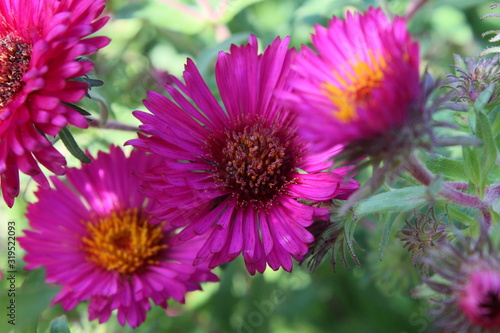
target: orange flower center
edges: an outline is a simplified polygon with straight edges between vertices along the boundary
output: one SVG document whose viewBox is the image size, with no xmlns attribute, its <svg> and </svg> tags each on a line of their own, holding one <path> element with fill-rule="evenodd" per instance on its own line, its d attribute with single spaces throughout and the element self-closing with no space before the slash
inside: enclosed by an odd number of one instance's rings
<svg viewBox="0 0 500 333">
<path fill-rule="evenodd" d="M 82 239 L 88 260 L 96 263 L 109 271 L 117 271 L 124 274 L 130 274 L 150 265 L 158 265 L 161 252 L 169 246 L 164 243 L 164 237 L 161 224 L 149 224 L 147 219 L 140 218 L 137 208 L 119 212 L 112 212 L 110 216 L 101 217 L 96 221 L 89 221 L 85 223 L 88 235 Z"/>
<path fill-rule="evenodd" d="M 14 96 L 19 93 L 25 84 L 22 78 L 28 68 L 32 49 L 31 45 L 25 43 L 20 39 L 8 35 L 5 37 L 0 39 L 0 107 L 2 107 L 13 100 Z"/>
<path fill-rule="evenodd" d="M 373 89 L 380 87 L 381 83 L 384 78 L 384 71 L 386 63 L 383 57 L 376 58 L 370 55 L 371 63 L 367 63 L 362 61 L 358 61 L 350 64 L 350 68 L 344 71 L 346 78 L 337 73 L 335 75 L 338 83 L 335 85 L 329 82 L 322 84 L 325 89 L 325 93 L 336 106 L 333 116 L 345 123 L 353 120 L 358 119 L 357 108 L 366 106 L 370 99 Z"/>
</svg>

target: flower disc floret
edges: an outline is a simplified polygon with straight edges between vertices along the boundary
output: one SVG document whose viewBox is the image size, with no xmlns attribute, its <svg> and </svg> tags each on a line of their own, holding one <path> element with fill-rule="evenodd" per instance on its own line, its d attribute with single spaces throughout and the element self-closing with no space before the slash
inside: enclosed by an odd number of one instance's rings
<svg viewBox="0 0 500 333">
<path fill-rule="evenodd" d="M 161 251 L 169 247 L 165 242 L 162 224 L 153 225 L 148 223 L 148 219 L 141 218 L 137 208 L 120 212 L 111 212 L 111 215 L 99 218 L 96 223 L 93 221 L 85 222 L 85 227 L 87 231 L 88 235 L 82 239 L 84 246 L 84 250 L 87 254 L 87 259 L 96 263 L 107 270 L 130 274 L 150 266 L 158 265 L 161 257 Z"/>
<path fill-rule="evenodd" d="M 260 202 L 267 203 L 273 200 L 278 194 L 282 193 L 287 184 L 293 181 L 293 168 L 297 156 L 297 152 L 290 152 L 291 146 L 289 141 L 285 141 L 281 138 L 288 137 L 274 129 L 267 128 L 257 120 L 253 125 L 249 124 L 242 129 L 227 130 L 222 134 L 208 139 L 207 149 L 216 166 L 216 180 L 236 197 L 239 203 L 244 205 L 250 202 L 258 203 Z"/>
<path fill-rule="evenodd" d="M 0 108 L 12 101 L 16 94 L 24 87 L 25 83 L 22 79 L 28 68 L 32 49 L 32 46 L 19 38 L 13 37 L 12 35 L 8 35 L 1 39 L 0 40 Z"/>
</svg>

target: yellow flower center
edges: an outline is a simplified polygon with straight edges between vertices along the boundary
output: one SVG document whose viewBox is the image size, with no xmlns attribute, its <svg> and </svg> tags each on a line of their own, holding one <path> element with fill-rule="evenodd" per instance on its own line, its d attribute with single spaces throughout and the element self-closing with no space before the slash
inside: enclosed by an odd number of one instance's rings
<svg viewBox="0 0 500 333">
<path fill-rule="evenodd" d="M 142 218 L 138 213 L 138 209 L 137 208 L 119 212 L 112 212 L 110 216 L 100 217 L 97 222 L 91 221 L 84 222 L 89 236 L 82 239 L 88 260 L 96 263 L 109 271 L 117 271 L 124 274 L 130 274 L 136 272 L 142 268 L 151 265 L 158 265 L 161 251 L 168 247 L 164 242 L 164 237 L 161 224 L 149 224 L 147 219 Z"/>
<path fill-rule="evenodd" d="M 386 65 L 385 59 L 381 57 L 376 58 L 370 55 L 371 63 L 367 63 L 362 61 L 358 61 L 350 64 L 350 69 L 345 71 L 347 78 L 343 77 L 337 73 L 335 75 L 338 83 L 334 86 L 331 82 L 326 82 L 322 85 L 325 89 L 325 93 L 336 106 L 333 116 L 345 123 L 357 119 L 358 116 L 357 111 L 358 106 L 365 106 L 369 101 L 373 89 L 379 87 L 384 77 L 384 69 Z"/>
</svg>

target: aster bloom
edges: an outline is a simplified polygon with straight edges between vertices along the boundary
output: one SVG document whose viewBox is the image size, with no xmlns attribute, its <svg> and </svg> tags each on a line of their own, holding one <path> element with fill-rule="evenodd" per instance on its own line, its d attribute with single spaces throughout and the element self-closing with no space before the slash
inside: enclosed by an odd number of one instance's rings
<svg viewBox="0 0 500 333">
<path fill-rule="evenodd" d="M 329 22 L 328 27 L 316 26 L 312 39 L 312 43 L 317 52 L 306 46 L 302 48 L 293 65 L 294 71 L 298 74 L 292 82 L 294 94 L 285 94 L 291 107 L 298 111 L 301 134 L 312 143 L 312 148 L 321 151 L 339 144 L 365 146 L 364 151 L 379 150 L 392 143 L 401 140 L 400 128 L 410 125 L 414 126 L 416 118 L 422 117 L 422 111 L 418 104 L 422 90 L 419 77 L 419 46 L 412 39 L 406 28 L 405 18 L 396 17 L 392 23 L 380 9 L 370 8 L 365 14 L 347 13 L 344 20 L 335 17 Z"/>
<path fill-rule="evenodd" d="M 500 258 L 484 228 L 479 240 L 461 239 L 456 244 L 444 243 L 439 244 L 428 252 L 428 256 L 424 260 L 429 266 L 434 275 L 424 279 L 428 286 L 436 292 L 432 297 L 434 302 L 438 302 L 439 308 L 430 312 L 437 316 L 437 325 L 443 327 L 446 332 L 474 333 L 479 332 L 498 332 L 500 328 Z"/>
<path fill-rule="evenodd" d="M 193 267 L 192 263 L 204 240 L 197 237 L 183 244 L 174 246 L 172 241 L 176 231 L 165 223 L 149 224 L 150 217 L 145 211 L 153 208 L 154 203 L 139 193 L 139 180 L 131 172 L 145 172 L 160 160 L 156 157 L 141 151 L 133 151 L 128 159 L 120 148 L 111 146 L 109 154 L 100 152 L 91 164 L 85 165 L 80 169 L 72 168 L 67 171 L 68 184 L 53 176 L 54 189 L 39 189 L 36 193 L 38 201 L 28 206 L 26 215 L 30 222 L 31 230 L 25 230 L 25 235 L 18 240 L 27 253 L 24 259 L 27 263 L 26 269 L 46 268 L 46 283 L 53 283 L 62 287 L 50 304 L 61 303 L 63 310 L 70 311 L 81 301 L 90 300 L 88 311 L 90 320 L 98 318 L 100 323 L 107 322 L 113 310 L 117 310 L 117 318 L 121 325 L 139 326 L 146 319 L 146 311 L 151 308 L 150 300 L 165 309 L 169 298 L 183 303 L 185 292 L 200 289 L 199 283 L 205 281 L 216 281 L 217 277 L 205 266 Z"/>
<path fill-rule="evenodd" d="M 79 61 L 78 58 L 95 52 L 109 43 L 109 39 L 105 37 L 84 38 L 97 31 L 106 23 L 108 17 L 98 18 L 104 7 L 104 0 L 91 1 L 85 0 L 48 1 L 36 0 L 32 1 L 0 0 L 0 179 L 3 198 L 8 205 L 12 207 L 15 198 L 19 193 L 19 170 L 30 176 L 42 186 L 48 188 L 48 182 L 37 163 L 44 166 L 50 171 L 59 175 L 64 173 L 65 158 L 55 149 L 45 135 L 56 136 L 65 125 L 71 125 L 81 128 L 86 128 L 88 123 L 84 116 L 67 105 L 80 100 L 88 90 L 88 84 L 74 79 L 86 74 L 94 67 L 91 61 Z"/>
<path fill-rule="evenodd" d="M 474 272 L 469 276 L 469 280 L 460 296 L 460 301 L 459 306 L 462 310 L 467 318 L 473 323 L 486 329 L 500 329 L 500 270 L 487 270 L 483 271 L 478 271 Z"/>
<path fill-rule="evenodd" d="M 208 260 L 210 268 L 231 261 L 242 253 L 249 273 L 263 272 L 268 264 L 274 271 L 282 267 L 289 272 L 292 268 L 292 257 L 300 261 L 308 249 L 308 244 L 315 238 L 305 229 L 317 218 L 327 218 L 328 210 L 314 207 L 308 203 L 347 197 L 359 185 L 354 181 L 345 181 L 345 176 L 351 168 L 346 166 L 326 173 L 331 166 L 325 154 L 310 155 L 307 145 L 296 136 L 297 126 L 294 115 L 276 101 L 272 94 L 278 90 L 289 90 L 290 66 L 295 51 L 288 48 L 289 38 L 277 39 L 259 55 L 256 38 L 251 36 L 246 46 L 231 46 L 229 53 L 220 52 L 215 71 L 217 83 L 224 108 L 217 102 L 192 61 L 188 59 L 183 76 L 185 83 L 173 78 L 176 87 L 168 84 L 166 88 L 172 100 L 155 92 L 149 92 L 145 105 L 151 113 L 136 111 L 135 115 L 143 124 L 140 128 L 145 134 L 128 143 L 164 157 L 164 164 L 144 176 L 144 194 L 160 202 L 159 208 L 150 212 L 163 219 L 168 219 L 174 226 L 185 227 L 178 235 L 178 242 L 187 241 L 197 235 L 208 234 L 208 239 L 198 253 L 195 265 Z"/>
</svg>

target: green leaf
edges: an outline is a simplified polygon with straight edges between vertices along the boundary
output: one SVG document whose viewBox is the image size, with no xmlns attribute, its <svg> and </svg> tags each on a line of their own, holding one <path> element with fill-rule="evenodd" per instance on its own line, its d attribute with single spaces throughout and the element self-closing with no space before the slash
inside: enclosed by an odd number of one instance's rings
<svg viewBox="0 0 500 333">
<path fill-rule="evenodd" d="M 484 109 L 488 103 L 491 97 L 494 92 L 495 86 L 495 84 L 491 84 L 480 94 L 474 104 L 474 109 L 475 107 L 476 111 L 480 111 L 484 110 Z"/>
<path fill-rule="evenodd" d="M 473 209 L 465 207 L 459 206 L 461 207 L 456 207 L 451 205 L 447 205 L 446 208 L 447 215 L 453 219 L 455 221 L 456 221 L 465 226 L 469 226 L 473 223 L 476 223 L 477 220 L 475 218 L 476 213 Z"/>
<path fill-rule="evenodd" d="M 74 104 L 62 102 L 60 103 L 68 107 L 69 107 L 78 112 L 84 116 L 88 116 L 92 114 L 90 113 L 84 109 Z"/>
<path fill-rule="evenodd" d="M 69 330 L 67 319 L 65 315 L 58 317 L 51 322 L 50 327 L 50 333 L 70 333 L 70 328 Z"/>
<path fill-rule="evenodd" d="M 488 174 L 491 170 L 495 163 L 497 156 L 497 149 L 495 141 L 490 122 L 488 118 L 485 113 L 478 111 L 476 118 L 476 132 L 478 137 L 482 140 L 483 144 L 482 148 L 479 150 L 480 154 L 481 164 L 481 185 L 485 185 L 488 177 L 487 178 Z"/>
<path fill-rule="evenodd" d="M 379 245 L 379 250 L 378 257 L 381 262 L 383 259 L 384 252 L 389 239 L 389 237 L 391 233 L 392 227 L 396 219 L 398 219 L 401 214 L 404 214 L 402 213 L 398 214 L 397 218 L 393 218 L 394 214 L 390 213 L 392 214 L 387 214 L 384 219 L 385 220 L 384 227 L 382 234 L 382 239 Z"/>
<path fill-rule="evenodd" d="M 447 178 L 455 180 L 467 180 L 467 176 L 464 170 L 464 163 L 465 162 L 444 157 L 437 154 L 432 154 L 426 153 L 422 156 L 424 156 L 424 161 L 429 170 L 436 174 L 441 174 Z"/>
<path fill-rule="evenodd" d="M 59 136 L 67 149 L 68 149 L 71 154 L 78 159 L 83 163 L 90 163 L 91 161 L 89 157 L 82 151 L 74 139 L 72 135 L 69 130 L 65 127 L 63 127 L 60 132 Z"/>
<path fill-rule="evenodd" d="M 494 121 L 492 125 L 492 131 L 495 136 L 500 133 L 500 111 L 496 116 Z"/>
<path fill-rule="evenodd" d="M 39 321 L 41 314 L 49 308 L 51 299 L 53 299 L 59 288 L 51 286 L 45 282 L 45 275 L 43 269 L 37 269 L 29 272 L 25 277 L 21 286 L 17 291 L 16 295 L 17 313 L 17 318 L 15 328 L 15 332 L 24 333 L 24 332 L 29 333 L 37 332 L 37 325 L 41 324 L 42 320 Z M 2 300 L 8 300 L 8 298 L 1 297 L 0 303 L 3 307 Z M 2 326 L 0 323 L 0 329 Z"/>
<path fill-rule="evenodd" d="M 462 149 L 464 160 L 464 169 L 466 174 L 470 181 L 476 185 L 480 184 L 482 176 L 481 175 L 481 168 L 479 160 L 478 153 L 476 148 L 467 147 L 462 145 Z"/>
<path fill-rule="evenodd" d="M 390 191 L 375 195 L 364 200 L 357 204 L 354 209 L 356 215 L 364 215 L 372 213 L 396 211 L 394 212 L 406 211 L 421 207 L 428 202 L 428 188 L 425 186 L 417 186 L 415 187 L 409 187 Z"/>
<path fill-rule="evenodd" d="M 165 4 L 158 1 L 150 1 L 143 8 L 138 8 L 134 16 L 148 21 L 155 26 L 190 35 L 198 34 L 204 30 L 207 24 L 207 20 L 203 15 L 201 9 L 190 6 L 184 1 L 178 1 L 173 5 Z"/>
<path fill-rule="evenodd" d="M 253 4 L 263 1 L 264 0 L 233 0 L 229 1 L 219 1 L 219 8 L 223 3 L 226 7 L 224 9 L 223 13 L 217 23 L 226 23 L 230 21 L 240 12 L 247 7 Z"/>
</svg>

